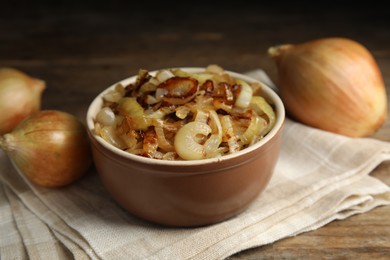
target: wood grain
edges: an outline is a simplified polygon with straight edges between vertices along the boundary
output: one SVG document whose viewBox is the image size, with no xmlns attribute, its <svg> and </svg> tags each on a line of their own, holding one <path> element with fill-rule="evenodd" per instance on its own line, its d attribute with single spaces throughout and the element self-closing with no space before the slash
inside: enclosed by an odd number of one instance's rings
<svg viewBox="0 0 390 260">
<path fill-rule="evenodd" d="M 239 72 L 262 68 L 275 80 L 276 68 L 266 53 L 269 46 L 286 43 L 298 43 L 317 38 L 339 36 L 351 38 L 362 43 L 371 51 L 380 66 L 387 89 L 387 96 L 390 92 L 390 38 L 389 17 L 387 9 L 379 4 L 373 4 L 360 9 L 360 5 L 349 6 L 324 4 L 298 5 L 291 3 L 286 5 L 252 3 L 240 4 L 236 1 L 214 2 L 201 1 L 176 4 L 166 2 L 147 6 L 143 3 L 135 4 L 131 1 L 100 2 L 96 1 L 8 1 L 0 7 L 0 67 L 8 66 L 18 68 L 34 76 L 45 80 L 47 85 L 43 98 L 43 109 L 60 109 L 74 114 L 84 120 L 88 105 L 97 94 L 110 85 L 137 72 L 139 68 L 154 69 L 181 66 L 205 66 L 214 62 L 227 69 Z M 317 230 L 279 241 L 270 245 L 247 250 L 229 258 L 234 259 L 385 259 L 390 257 L 390 206 L 375 209 L 370 212 L 339 221 L 335 221 Z M 383 163 L 373 174 L 390 185 L 390 163 Z M 372 137 L 390 142 L 390 119 Z"/>
</svg>

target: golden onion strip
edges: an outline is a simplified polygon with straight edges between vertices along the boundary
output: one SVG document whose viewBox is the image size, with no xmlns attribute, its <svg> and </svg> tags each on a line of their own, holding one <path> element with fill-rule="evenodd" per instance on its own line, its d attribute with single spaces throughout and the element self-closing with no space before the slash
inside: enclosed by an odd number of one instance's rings
<svg viewBox="0 0 390 260">
<path fill-rule="evenodd" d="M 155 129 L 154 127 L 157 137 L 158 146 L 162 149 L 167 152 L 172 152 L 175 150 L 172 144 L 166 139 L 163 127 L 164 122 L 161 120 L 156 120 Z"/>
<path fill-rule="evenodd" d="M 118 110 L 121 115 L 128 117 L 128 118 L 132 123 L 132 127 L 137 130 L 146 130 L 148 127 L 145 116 L 144 115 L 144 111 L 143 107 L 139 104 L 135 98 L 125 97 L 120 100 L 118 107 Z"/>
<path fill-rule="evenodd" d="M 240 80 L 238 82 L 241 86 L 241 91 L 240 91 L 235 103 L 235 106 L 241 108 L 246 108 L 249 106 L 251 99 L 253 95 L 253 90 L 249 84 L 244 81 Z"/>
<path fill-rule="evenodd" d="M 129 132 L 125 133 L 124 133 L 119 136 L 121 139 L 125 144 L 128 149 L 133 149 L 138 143 L 138 139 L 137 141 L 138 136 L 135 130 L 130 130 Z"/>
<path fill-rule="evenodd" d="M 121 149 L 125 149 L 126 147 L 125 143 L 119 138 L 115 132 L 115 130 L 114 126 L 104 126 L 100 129 L 100 133 L 99 133 L 102 138 L 109 143 Z"/>
<path fill-rule="evenodd" d="M 245 132 L 241 135 L 240 139 L 243 144 L 247 145 L 252 144 L 256 137 L 258 137 L 261 132 L 266 128 L 267 124 L 265 120 L 263 118 L 256 115 L 253 115 L 251 119 L 250 125 L 248 127 Z"/>
<path fill-rule="evenodd" d="M 221 117 L 221 124 L 223 132 L 223 141 L 227 142 L 229 149 L 229 153 L 233 153 L 238 151 L 240 150 L 240 146 L 238 142 L 238 139 L 235 133 L 234 132 L 234 128 L 231 119 L 232 118 L 228 115 L 226 115 Z"/>
<path fill-rule="evenodd" d="M 264 135 L 268 133 L 274 125 L 276 120 L 276 116 L 274 110 L 270 105 L 263 97 L 259 96 L 253 96 L 251 100 L 251 102 L 250 106 L 260 115 L 265 114 L 268 118 L 268 123 L 267 127 L 259 134 Z"/>
<path fill-rule="evenodd" d="M 210 125 L 212 132 L 211 136 L 207 139 L 204 145 L 205 155 L 206 158 L 210 158 L 215 157 L 218 155 L 218 148 L 220 145 L 222 141 L 222 127 L 218 115 L 215 111 L 216 110 L 209 110 L 210 120 Z"/>
</svg>

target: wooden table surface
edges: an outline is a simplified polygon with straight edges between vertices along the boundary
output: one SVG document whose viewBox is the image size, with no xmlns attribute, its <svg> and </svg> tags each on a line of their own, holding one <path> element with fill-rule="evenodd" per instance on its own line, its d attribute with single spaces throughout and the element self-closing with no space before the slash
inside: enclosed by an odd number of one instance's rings
<svg viewBox="0 0 390 260">
<path fill-rule="evenodd" d="M 380 66 L 389 95 L 390 91 L 390 19 L 386 8 L 380 5 L 347 7 L 321 4 L 309 5 L 285 5 L 281 7 L 274 4 L 263 5 L 225 2 L 211 4 L 206 1 L 198 1 L 194 4 L 174 2 L 148 6 L 147 1 L 138 4 L 116 1 L 104 3 L 97 1 L 82 1 L 73 4 L 68 1 L 55 1 L 39 4 L 35 1 L 15 1 L 0 6 L 0 67 L 8 66 L 17 68 L 46 81 L 47 87 L 43 95 L 43 108 L 63 110 L 74 114 L 84 120 L 87 108 L 94 96 L 113 83 L 136 73 L 139 68 L 154 69 L 181 66 L 205 66 L 211 63 L 218 64 L 227 69 L 239 72 L 262 68 L 275 80 L 276 66 L 267 56 L 266 52 L 269 46 L 285 43 L 298 43 L 322 37 L 342 36 L 356 40 L 366 46 L 372 53 Z M 244 251 L 234 255 L 230 259 L 308 258 L 353 259 L 381 259 L 390 258 L 390 205 L 340 221 L 333 222 L 317 230 L 279 241 L 272 244 Z M 390 161 L 379 166 L 373 174 L 390 185 Z M 373 137 L 390 142 L 390 118 Z"/>
</svg>

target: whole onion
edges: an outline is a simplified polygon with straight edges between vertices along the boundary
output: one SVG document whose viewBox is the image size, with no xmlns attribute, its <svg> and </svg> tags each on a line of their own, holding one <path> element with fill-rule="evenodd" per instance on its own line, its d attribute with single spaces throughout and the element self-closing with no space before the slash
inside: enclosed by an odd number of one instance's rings
<svg viewBox="0 0 390 260">
<path fill-rule="evenodd" d="M 352 137 L 359 137 L 371 135 L 383 124 L 387 115 L 387 98 L 383 79 L 379 68 L 371 53 L 361 44 L 350 39 L 342 38 L 324 38 L 300 44 L 287 44 L 269 48 L 268 53 L 275 61 L 277 66 L 281 97 L 286 107 L 287 112 L 295 119 L 311 126 Z"/>
<path fill-rule="evenodd" d="M 60 187 L 71 183 L 84 175 L 91 164 L 92 160 L 89 141 L 87 135 L 86 130 L 82 123 L 74 116 L 65 112 L 53 110 L 46 110 L 35 113 L 23 120 L 12 132 L 0 137 L 0 146 L 9 156 L 16 166 L 28 179 L 37 184 L 46 187 Z"/>
<path fill-rule="evenodd" d="M 20 121 L 35 112 L 40 111 L 41 101 L 41 95 L 45 87 L 45 83 L 41 80 L 32 77 L 19 70 L 12 68 L 0 68 L 0 134 L 4 134 L 12 131 Z"/>
</svg>

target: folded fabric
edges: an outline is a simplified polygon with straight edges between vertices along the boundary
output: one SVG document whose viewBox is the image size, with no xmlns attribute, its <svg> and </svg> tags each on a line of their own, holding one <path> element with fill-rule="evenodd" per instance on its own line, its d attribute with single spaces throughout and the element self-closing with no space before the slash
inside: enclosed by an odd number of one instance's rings
<svg viewBox="0 0 390 260">
<path fill-rule="evenodd" d="M 2 182 L 0 189 L 0 259 L 22 258 L 40 259 L 178 259 L 222 259 L 242 250 L 271 243 L 280 239 L 316 229 L 336 219 L 342 219 L 355 214 L 366 212 L 377 206 L 390 205 L 390 188 L 378 179 L 368 175 L 383 161 L 390 160 L 390 143 L 368 138 L 350 138 L 311 128 L 287 119 L 284 127 L 281 153 L 272 178 L 266 190 L 253 202 L 247 210 L 235 217 L 217 224 L 195 228 L 168 228 L 152 224 L 134 217 L 116 204 L 105 190 L 94 169 L 73 185 L 59 189 L 45 189 L 32 184 L 19 174 L 4 153 L 0 152 L 0 178 Z M 259 69 L 249 74 L 262 80 L 267 80 L 266 75 Z"/>
</svg>

